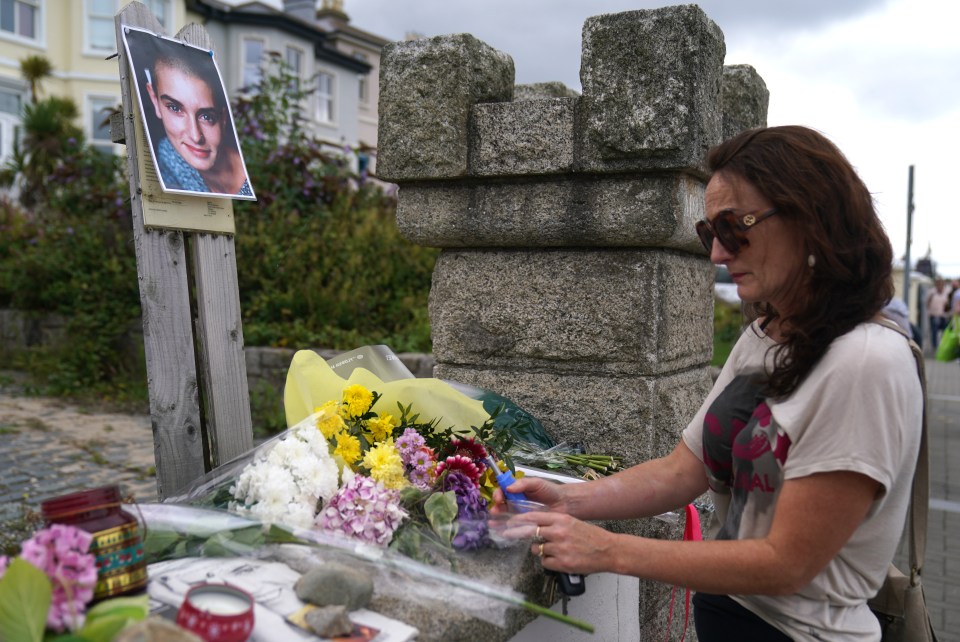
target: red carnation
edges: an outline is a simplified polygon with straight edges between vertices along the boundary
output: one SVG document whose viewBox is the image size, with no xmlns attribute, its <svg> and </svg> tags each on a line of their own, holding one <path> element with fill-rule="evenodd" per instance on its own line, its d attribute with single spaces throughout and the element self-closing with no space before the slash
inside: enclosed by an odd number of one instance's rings
<svg viewBox="0 0 960 642">
<path fill-rule="evenodd" d="M 477 486 L 481 473 L 481 471 L 471 459 L 462 455 L 457 454 L 448 457 L 437 465 L 436 472 L 437 478 L 446 471 L 457 472 L 461 472 L 471 480 Z"/>
</svg>

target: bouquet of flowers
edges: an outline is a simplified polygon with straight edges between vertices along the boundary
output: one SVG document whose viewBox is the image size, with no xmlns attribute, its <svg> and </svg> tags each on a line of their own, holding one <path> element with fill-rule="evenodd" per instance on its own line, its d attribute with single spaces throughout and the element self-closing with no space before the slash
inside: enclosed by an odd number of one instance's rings
<svg viewBox="0 0 960 642">
<path fill-rule="evenodd" d="M 249 520 L 250 524 L 229 532 L 220 527 L 198 537 L 193 523 L 183 528 L 161 528 L 154 518 L 147 546 L 154 561 L 185 555 L 274 555 L 279 549 L 271 545 L 308 543 L 323 550 L 324 557 L 347 555 L 384 571 L 377 581 L 378 590 L 391 590 L 399 599 L 435 598 L 456 588 L 470 593 L 470 603 L 479 609 L 484 595 L 502 605 L 518 606 L 579 626 L 587 626 L 525 600 L 488 571 L 494 559 L 520 569 L 534 564 L 528 553 L 529 540 L 502 538 L 499 527 L 510 516 L 488 512 L 498 473 L 513 467 L 511 453 L 523 442 L 525 451 L 541 451 L 555 445 L 534 419 L 506 399 L 489 392 L 437 379 L 414 379 L 385 347 L 365 347 L 327 362 L 311 351 L 298 351 L 289 370 L 283 399 L 290 429 L 210 474 L 183 495 L 167 499 L 167 503 L 228 510 L 231 518 Z M 502 626 L 503 614 L 488 616 Z"/>
<path fill-rule="evenodd" d="M 310 350 L 295 354 L 285 387 L 285 407 L 291 428 L 201 480 L 191 491 L 168 501 L 223 508 L 264 523 L 333 534 L 392 549 L 422 561 L 455 565 L 458 552 L 511 544 L 490 535 L 488 506 L 497 483 L 491 465 L 513 468 L 510 451 L 522 440 L 534 451 L 552 443 L 538 423 L 508 401 L 481 390 L 473 397 L 447 383 L 436 379 L 416 379 L 399 369 L 397 357 L 381 361 L 390 367 L 376 368 L 381 376 L 356 364 L 372 365 L 375 355 L 392 354 L 367 347 L 354 352 L 359 358 L 341 357 L 338 361 L 353 361 L 347 379 Z"/>
<path fill-rule="evenodd" d="M 231 488 L 230 510 L 265 521 L 331 532 L 378 546 L 389 546 L 417 559 L 431 560 L 443 552 L 476 550 L 491 544 L 488 507 L 496 482 L 492 465 L 511 466 L 508 451 L 527 425 L 519 420 L 497 427 L 498 408 L 489 414 L 482 405 L 437 380 L 381 380 L 367 370 L 354 370 L 349 380 L 343 380 L 325 363 L 306 351 L 296 356 L 288 380 L 288 389 L 308 390 L 314 411 L 294 425 L 287 437 L 244 466 Z M 423 415 L 440 408 L 462 424 L 447 423 L 446 417 Z M 287 394 L 288 416 L 304 403 L 292 403 Z M 305 385 L 296 379 L 305 376 L 312 380 Z M 387 398 L 394 400 L 392 408 L 385 403 Z"/>
</svg>

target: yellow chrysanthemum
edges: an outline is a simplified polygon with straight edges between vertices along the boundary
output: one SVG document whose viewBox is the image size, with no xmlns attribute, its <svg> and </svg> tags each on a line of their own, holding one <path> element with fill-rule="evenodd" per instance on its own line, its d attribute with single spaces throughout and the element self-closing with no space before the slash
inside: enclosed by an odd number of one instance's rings
<svg viewBox="0 0 960 642">
<path fill-rule="evenodd" d="M 361 452 L 361 445 L 358 438 L 348 433 L 343 433 L 337 436 L 337 445 L 334 451 L 334 455 L 342 458 L 348 465 L 352 465 L 360 458 Z"/>
<path fill-rule="evenodd" d="M 353 384 L 343 389 L 342 402 L 340 409 L 341 416 L 345 419 L 350 419 L 359 417 L 369 411 L 374 399 L 373 393 L 363 386 L 358 384 Z"/>
<path fill-rule="evenodd" d="M 367 425 L 373 437 L 374 441 L 382 441 L 391 435 L 393 431 L 399 424 L 399 420 L 388 413 L 381 413 L 379 416 L 368 421 Z"/>
<path fill-rule="evenodd" d="M 333 401 L 329 401 L 317 410 L 322 413 L 317 418 L 316 423 L 317 427 L 324 436 L 328 440 L 343 430 L 346 426 L 343 420 L 337 412 L 337 402 Z"/>
<path fill-rule="evenodd" d="M 370 472 L 370 477 L 383 483 L 387 488 L 398 489 L 406 485 L 406 481 L 403 474 L 404 468 L 401 457 L 392 440 L 388 439 L 375 444 L 364 456 L 363 464 Z"/>
</svg>

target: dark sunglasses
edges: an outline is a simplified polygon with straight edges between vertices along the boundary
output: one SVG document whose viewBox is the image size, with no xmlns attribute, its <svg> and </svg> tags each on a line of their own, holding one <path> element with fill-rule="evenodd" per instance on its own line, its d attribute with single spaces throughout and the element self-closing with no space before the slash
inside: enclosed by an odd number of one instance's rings
<svg viewBox="0 0 960 642">
<path fill-rule="evenodd" d="M 722 211 L 713 221 L 703 220 L 697 222 L 695 228 L 700 240 L 707 252 L 711 252 L 715 237 L 725 249 L 732 254 L 737 254 L 743 246 L 750 245 L 745 234 L 751 227 L 777 213 L 777 209 L 773 208 L 760 213 L 754 212 L 738 215 L 732 210 Z"/>
</svg>

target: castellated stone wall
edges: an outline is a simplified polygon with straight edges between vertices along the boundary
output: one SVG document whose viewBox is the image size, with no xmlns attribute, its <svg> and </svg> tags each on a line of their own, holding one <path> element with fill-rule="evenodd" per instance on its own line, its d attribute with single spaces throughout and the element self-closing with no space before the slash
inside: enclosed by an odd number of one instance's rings
<svg viewBox="0 0 960 642">
<path fill-rule="evenodd" d="M 722 31 L 694 4 L 592 17 L 583 25 L 582 95 L 551 83 L 522 86 L 515 97 L 513 60 L 467 33 L 389 44 L 381 58 L 378 174 L 400 186 L 397 219 L 400 230 L 410 242 L 443 249 L 435 267 L 430 303 L 436 376 L 481 386 L 505 395 L 539 418 L 557 441 L 582 443 L 589 452 L 620 452 L 630 464 L 669 453 L 711 387 L 708 365 L 712 354 L 713 269 L 694 233 L 694 222 L 704 217 L 705 152 L 724 136 L 765 123 L 768 94 L 761 78 L 748 66 L 723 68 L 725 48 Z M 666 621 L 664 587 L 641 584 L 640 621 L 644 639 L 653 639 Z M 672 536 L 654 519 L 614 527 L 650 536 Z"/>
</svg>

